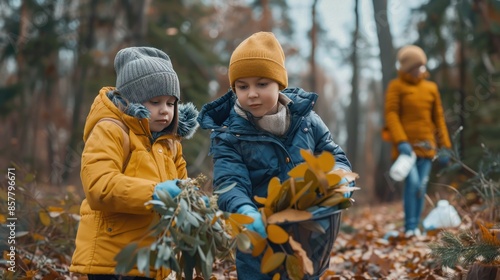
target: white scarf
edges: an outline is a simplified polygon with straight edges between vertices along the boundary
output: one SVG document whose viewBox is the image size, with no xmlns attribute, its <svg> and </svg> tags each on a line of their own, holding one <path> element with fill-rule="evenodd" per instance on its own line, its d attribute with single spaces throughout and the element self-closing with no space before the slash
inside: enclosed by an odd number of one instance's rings
<svg viewBox="0 0 500 280">
<path fill-rule="evenodd" d="M 281 93 L 278 99 L 278 109 L 277 113 L 270 115 L 265 115 L 259 118 L 252 118 L 258 128 L 271 133 L 278 136 L 283 136 L 287 131 L 289 127 L 290 123 L 290 118 L 287 105 L 292 101 L 285 95 Z M 237 100 L 234 108 L 237 114 L 242 117 L 252 122 L 253 121 L 248 119 L 247 113 L 242 108 L 238 100 Z"/>
</svg>

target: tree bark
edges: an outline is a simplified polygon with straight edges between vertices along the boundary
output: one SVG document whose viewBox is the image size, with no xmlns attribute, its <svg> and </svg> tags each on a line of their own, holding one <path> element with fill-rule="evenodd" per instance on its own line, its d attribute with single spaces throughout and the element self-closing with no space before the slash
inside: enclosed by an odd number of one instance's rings
<svg viewBox="0 0 500 280">
<path fill-rule="evenodd" d="M 81 137 L 82 130 L 80 124 L 81 105 L 82 105 L 85 92 L 85 88 L 88 71 L 88 66 L 90 62 L 90 56 L 92 47 L 94 43 L 94 23 L 96 19 L 98 0 L 92 0 L 90 4 L 89 18 L 87 24 L 87 32 L 83 43 L 79 51 L 80 60 L 84 60 L 81 66 L 77 80 L 75 83 L 75 95 L 73 113 L 70 129 L 71 129 L 71 134 L 64 159 L 64 163 L 62 167 L 61 178 L 63 182 L 67 180 L 74 168 L 74 159 L 73 157 L 77 151 L 79 140 Z M 86 56 L 88 58 L 81 59 Z"/>
<path fill-rule="evenodd" d="M 319 0 L 314 0 L 312 5 L 311 8 L 311 13 L 312 25 L 310 34 L 311 38 L 311 44 L 310 63 L 310 67 L 311 71 L 309 76 L 310 90 L 310 91 L 315 92 L 317 92 L 316 79 L 316 67 L 315 56 L 317 44 L 317 30 L 316 9 L 318 1 Z"/>
<path fill-rule="evenodd" d="M 269 0 L 261 0 L 262 13 L 261 22 L 260 20 L 261 30 L 264 31 L 272 31 L 272 25 L 273 27 L 272 19 L 272 15 L 271 10 L 269 6 Z"/>
<path fill-rule="evenodd" d="M 373 0 L 374 12 L 374 16 L 376 24 L 377 33 L 380 52 L 380 58 L 382 70 L 382 88 L 383 90 L 379 105 L 379 110 L 382 114 L 380 128 L 382 128 L 385 121 L 383 117 L 385 94 L 389 81 L 395 76 L 395 56 L 387 13 L 387 0 Z M 379 155 L 375 157 L 378 163 L 376 172 L 375 173 L 375 192 L 379 201 L 390 201 L 394 199 L 394 195 L 390 188 L 387 187 L 388 183 L 385 175 L 390 167 L 390 145 L 386 142 L 381 142 L 381 147 L 374 150 L 381 151 Z"/>
<path fill-rule="evenodd" d="M 352 75 L 351 87 L 352 85 L 351 100 L 348 112 L 349 116 L 347 120 L 348 125 L 347 128 L 348 132 L 347 151 L 350 161 L 354 169 L 356 169 L 357 163 L 359 145 L 358 144 L 359 132 L 358 134 L 360 120 L 359 88 L 358 78 L 359 74 L 357 45 L 359 34 L 359 0 L 355 0 L 354 12 L 355 16 L 355 29 L 353 33 L 352 51 L 351 55 Z"/>
</svg>

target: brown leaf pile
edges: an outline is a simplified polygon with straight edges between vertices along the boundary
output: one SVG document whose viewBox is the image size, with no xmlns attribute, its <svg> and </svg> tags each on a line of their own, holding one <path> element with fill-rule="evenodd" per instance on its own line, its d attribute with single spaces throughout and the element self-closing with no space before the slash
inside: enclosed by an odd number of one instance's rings
<svg viewBox="0 0 500 280">
<path fill-rule="evenodd" d="M 343 211 L 342 222 L 342 227 L 335 243 L 331 258 L 330 267 L 321 279 L 325 280 L 336 279 L 443 279 L 460 279 L 465 272 L 459 268 L 443 270 L 435 261 L 428 256 L 430 251 L 428 245 L 437 238 L 437 232 L 430 232 L 426 236 L 406 238 L 402 232 L 403 215 L 401 202 L 370 207 L 358 205 Z M 48 280 L 59 279 L 87 279 L 84 275 L 71 275 L 68 270 L 70 256 L 61 257 L 53 252 L 46 252 L 38 251 L 36 256 L 22 251 L 18 255 L 18 264 L 28 277 L 14 278 L 9 279 L 40 279 Z M 238 279 L 233 263 L 214 263 L 213 279 Z M 5 279 L 10 278 L 6 272 Z M 391 233 L 398 234 L 391 237 Z"/>
<path fill-rule="evenodd" d="M 428 245 L 437 239 L 438 231 L 429 232 L 423 236 L 406 238 L 402 229 L 404 218 L 401 201 L 396 203 L 386 204 L 370 207 L 355 206 L 343 211 L 342 226 L 331 255 L 330 267 L 322 277 L 321 280 L 366 279 L 424 279 L 428 280 L 439 279 L 460 279 L 465 272 L 459 268 L 453 269 L 444 269 L 429 256 L 430 250 Z M 217 279 L 238 279 L 234 266 L 226 264 L 216 264 L 214 271 Z"/>
</svg>

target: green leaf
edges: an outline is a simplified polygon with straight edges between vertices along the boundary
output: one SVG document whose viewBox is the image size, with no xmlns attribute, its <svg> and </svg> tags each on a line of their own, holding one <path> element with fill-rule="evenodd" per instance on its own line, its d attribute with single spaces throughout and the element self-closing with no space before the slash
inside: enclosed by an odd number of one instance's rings
<svg viewBox="0 0 500 280">
<path fill-rule="evenodd" d="M 181 233 L 179 233 L 181 237 L 182 241 L 186 242 L 187 243 L 193 247 L 200 246 L 198 245 L 202 245 L 206 244 L 197 237 L 193 237 L 189 235 Z"/>
<path fill-rule="evenodd" d="M 117 265 L 115 269 L 116 273 L 121 274 L 125 274 L 129 272 L 134 267 L 136 263 L 137 255 L 136 249 L 138 248 L 138 244 L 136 243 L 132 243 L 128 245 L 116 255 L 114 259 L 117 263 Z"/>
<path fill-rule="evenodd" d="M 206 262 L 206 257 L 203 251 L 203 248 L 200 246 L 197 247 L 198 253 L 199 255 L 202 261 L 202 262 Z"/>
<path fill-rule="evenodd" d="M 173 252 L 170 246 L 166 245 L 165 247 L 165 251 L 163 257 L 164 260 L 166 261 L 174 256 L 172 254 Z"/>
<path fill-rule="evenodd" d="M 196 218 L 192 213 L 193 212 L 186 212 L 186 218 L 187 220 L 193 227 L 198 228 L 200 224 L 198 220 Z"/>
<path fill-rule="evenodd" d="M 203 278 L 206 279 L 210 279 L 210 277 L 212 273 L 212 268 L 214 261 L 214 259 L 211 251 L 208 251 L 207 255 L 206 256 L 206 263 L 205 261 L 202 265 L 202 270 Z"/>
<path fill-rule="evenodd" d="M 148 247 L 144 247 L 139 250 L 137 254 L 137 266 L 138 270 L 142 273 L 145 273 L 146 277 L 149 277 L 149 273 L 150 271 L 149 267 L 150 259 L 150 250 Z"/>
</svg>

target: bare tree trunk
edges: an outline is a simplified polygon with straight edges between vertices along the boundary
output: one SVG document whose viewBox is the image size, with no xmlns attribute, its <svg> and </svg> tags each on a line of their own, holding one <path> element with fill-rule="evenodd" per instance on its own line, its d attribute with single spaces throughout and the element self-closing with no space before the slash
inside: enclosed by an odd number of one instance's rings
<svg viewBox="0 0 500 280">
<path fill-rule="evenodd" d="M 316 9 L 318 2 L 318 0 L 314 0 L 311 9 L 312 17 L 311 15 L 312 20 L 311 35 L 311 46 L 310 63 L 311 71 L 309 76 L 310 80 L 310 91 L 315 92 L 317 92 L 316 77 L 316 67 L 315 56 L 317 44 L 317 30 Z"/>
<path fill-rule="evenodd" d="M 358 56 L 357 43 L 359 35 L 359 0 L 355 0 L 354 12 L 355 14 L 355 29 L 353 33 L 352 51 L 351 56 L 352 73 L 352 77 L 351 86 L 352 84 L 351 100 L 348 111 L 347 128 L 348 133 L 347 150 L 348 156 L 355 170 L 357 165 L 358 159 L 358 154 L 357 152 L 360 147 L 358 144 L 359 133 L 358 132 L 360 118 L 359 117 L 360 113 L 359 96 L 358 71 L 359 73 L 358 64 Z"/>
<path fill-rule="evenodd" d="M 261 0 L 262 12 L 262 16 L 260 24 L 261 24 L 261 30 L 264 31 L 271 31 L 272 29 L 273 24 L 272 23 L 272 13 L 269 5 L 269 0 Z"/>
<path fill-rule="evenodd" d="M 126 10 L 127 18 L 127 22 L 128 28 L 132 31 L 129 44 L 132 45 L 136 45 L 144 41 L 145 36 L 146 38 L 148 20 L 147 19 L 147 11 L 149 8 L 151 0 L 139 1 L 133 1 L 123 0 L 123 4 Z"/>
<path fill-rule="evenodd" d="M 31 143 L 28 144 L 28 136 L 31 125 L 32 118 L 27 118 L 30 107 L 26 106 L 30 96 L 29 92 L 30 92 L 29 88 L 32 83 L 23 83 L 22 91 L 20 95 L 22 109 L 19 112 L 18 119 L 14 118 L 13 129 L 19 129 L 16 135 L 19 143 L 17 146 L 19 149 L 20 158 L 27 158 L 30 152 L 28 147 L 30 147 Z M 16 52 L 17 50 L 16 60 L 18 81 L 26 81 L 27 71 L 25 68 L 24 46 L 28 37 L 28 33 L 29 13 L 26 1 L 22 1 L 20 9 L 21 16 L 19 29 L 20 33 L 16 43 Z"/>
<path fill-rule="evenodd" d="M 85 88 L 89 65 L 91 50 L 94 42 L 94 23 L 96 19 L 96 13 L 98 2 L 98 0 L 91 0 L 90 5 L 89 18 L 87 24 L 87 32 L 82 46 L 79 50 L 79 52 L 83 51 L 85 53 L 80 53 L 80 61 L 85 61 L 81 65 L 79 75 L 75 83 L 75 96 L 72 120 L 70 128 L 71 132 L 63 166 L 61 167 L 62 171 L 61 178 L 64 182 L 68 179 L 75 166 L 75 161 L 74 157 L 77 153 L 78 144 L 81 138 L 82 128 L 79 126 L 80 122 L 81 106 L 83 102 L 83 97 L 85 93 Z"/>
<path fill-rule="evenodd" d="M 392 36 L 390 32 L 390 28 L 387 16 L 387 0 L 373 0 L 374 12 L 374 16 L 376 24 L 377 33 L 380 51 L 380 55 L 382 70 L 382 76 L 383 91 L 385 92 L 388 84 L 390 80 L 394 77 L 395 73 L 395 54 L 392 40 Z"/>
<path fill-rule="evenodd" d="M 382 85 L 383 93 L 379 107 L 379 112 L 384 112 L 385 91 L 389 82 L 395 75 L 395 66 L 394 49 L 392 41 L 392 36 L 390 32 L 390 28 L 387 16 L 387 0 L 373 0 L 374 12 L 374 16 L 376 24 L 380 53 L 380 57 L 382 69 Z M 374 158 L 378 161 L 376 174 L 375 175 L 375 193 L 380 201 L 390 201 L 394 199 L 394 194 L 387 186 L 388 183 L 385 175 L 390 167 L 390 145 L 386 142 L 381 142 L 381 147 L 374 150 L 380 151 L 379 156 Z M 381 117 L 382 123 L 379 127 L 382 127 L 385 120 Z"/>
</svg>

